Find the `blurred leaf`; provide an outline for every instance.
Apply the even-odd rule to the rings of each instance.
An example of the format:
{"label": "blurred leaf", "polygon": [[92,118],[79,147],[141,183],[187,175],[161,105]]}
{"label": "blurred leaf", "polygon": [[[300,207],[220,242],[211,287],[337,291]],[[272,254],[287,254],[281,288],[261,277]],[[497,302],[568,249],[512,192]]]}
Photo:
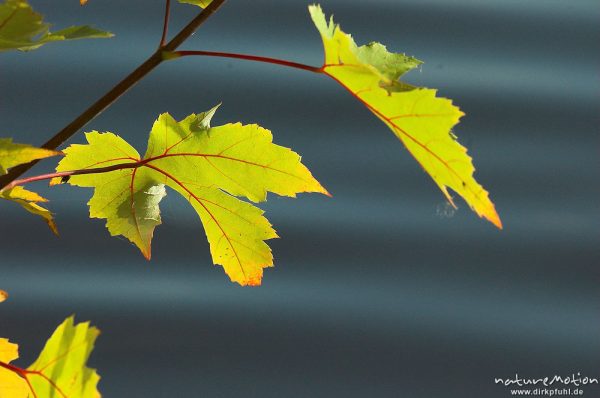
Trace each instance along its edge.
{"label": "blurred leaf", "polygon": [[423,168],[433,179],[451,204],[455,207],[453,200],[446,188],[450,188],[461,196],[478,215],[487,219],[499,228],[503,226],[487,191],[472,177],[475,169],[466,149],[458,143],[452,132],[453,127],[464,114],[448,99],[437,97],[434,89],[420,88],[398,81],[403,74],[420,65],[421,61],[403,54],[390,53],[384,45],[375,42],[358,47],[350,35],[342,31],[332,18],[328,21],[319,5],[311,5],[309,9],[312,19],[320,33],[324,44],[325,60],[322,70],[346,89],[389,127],[402,142]]}
{"label": "blurred leaf", "polygon": [[34,11],[26,0],[5,0],[0,6],[0,51],[17,50],[27,51],[39,48],[43,44],[56,41],[90,38],[104,38],[113,37],[112,33],[100,30],[87,26],[74,26],[54,32],[49,32],[50,24],[43,22],[42,15]]}

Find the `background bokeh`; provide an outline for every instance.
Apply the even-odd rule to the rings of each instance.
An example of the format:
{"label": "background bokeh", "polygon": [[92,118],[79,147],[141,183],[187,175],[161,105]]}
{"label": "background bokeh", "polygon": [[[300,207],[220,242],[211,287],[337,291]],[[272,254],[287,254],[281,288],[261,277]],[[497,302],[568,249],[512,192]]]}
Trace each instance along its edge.
{"label": "background bokeh", "polygon": [[[0,335],[21,343],[22,365],[30,363],[53,328],[71,313],[100,327],[103,331],[90,363],[102,373],[101,390],[108,397],[508,397],[507,389],[494,384],[493,377],[539,377],[576,372],[600,378],[600,271],[600,164],[598,135],[600,94],[600,6],[596,0],[488,0],[322,1],[322,5],[360,43],[376,40],[426,61],[423,68],[408,75],[411,83],[439,88],[440,94],[453,99],[467,114],[455,131],[475,159],[478,179],[489,191],[506,226],[502,233],[472,213],[462,201],[457,212],[450,211],[440,192],[388,129],[334,82],[306,72],[269,65],[221,59],[187,58],[163,65],[86,127],[120,134],[143,151],[149,130],[158,113],[168,111],[178,118],[224,103],[213,120],[218,125],[231,121],[256,122],[274,131],[276,143],[294,148],[333,196],[303,195],[296,199],[271,196],[263,206],[282,238],[271,242],[277,267],[267,271],[261,288],[242,288],[229,282],[221,268],[213,266],[200,222],[188,204],[172,192],[161,204],[164,224],[156,231],[152,262],[147,262],[127,240],[110,238],[101,221],[88,219],[86,204],[90,191],[63,186],[48,190],[42,183],[34,187],[49,197],[62,235],[56,239],[37,218],[31,217],[9,203],[0,203],[0,287],[12,295],[0,308]],[[92,0],[82,9],[75,0],[30,2],[58,27],[86,22],[115,32],[115,39],[51,44],[31,53],[0,54],[0,136],[12,136],[19,142],[42,143],[142,61],[156,47],[161,31],[163,1]],[[252,53],[319,65],[322,59],[321,41],[309,18],[305,1],[230,1],[181,48]],[[191,6],[174,6],[172,33],[196,12]],[[53,165],[48,160],[33,171],[42,172]],[[586,389],[586,395],[600,394],[598,386]]]}

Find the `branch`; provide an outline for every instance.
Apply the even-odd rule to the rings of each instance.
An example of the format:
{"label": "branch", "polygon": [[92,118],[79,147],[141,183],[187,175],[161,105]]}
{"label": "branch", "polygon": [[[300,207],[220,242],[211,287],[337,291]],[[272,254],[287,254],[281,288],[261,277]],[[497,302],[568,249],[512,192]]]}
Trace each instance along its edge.
{"label": "branch", "polygon": [[[208,7],[204,9],[177,34],[172,40],[162,47],[156,50],[147,60],[99,99],[43,145],[42,148],[49,149],[55,149],[72,136],[126,92],[163,61],[163,51],[167,51],[172,52],[188,38],[215,12],[216,12],[226,0],[213,0]],[[39,161],[35,160],[32,162],[14,167],[6,174],[0,177],[0,189],[6,186],[35,165]]]}

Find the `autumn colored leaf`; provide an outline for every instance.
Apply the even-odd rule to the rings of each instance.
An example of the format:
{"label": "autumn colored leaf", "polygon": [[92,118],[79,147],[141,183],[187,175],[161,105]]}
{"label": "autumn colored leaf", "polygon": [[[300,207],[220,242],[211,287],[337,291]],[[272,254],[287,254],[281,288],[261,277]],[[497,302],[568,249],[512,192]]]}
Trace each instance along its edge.
{"label": "autumn colored leaf", "polygon": [[178,3],[183,3],[190,4],[198,6],[202,8],[206,8],[212,1],[213,0],[177,0],[180,2]]}
{"label": "autumn colored leaf", "polygon": [[[61,154],[60,152],[34,147],[24,144],[13,143],[11,139],[0,138],[0,175],[5,174],[9,168],[35,160],[53,156]],[[48,202],[45,198],[20,186],[12,188],[0,190],[0,198],[16,202],[26,210],[43,218],[53,232],[58,235],[57,229],[50,211],[39,205],[39,203]]]}
{"label": "autumn colored leaf", "polygon": [[41,148],[37,148],[26,144],[13,143],[11,138],[0,138],[0,175],[5,174],[9,168],[35,160],[53,156],[60,154],[60,152]]}
{"label": "autumn colored leaf", "polygon": [[375,42],[358,47],[350,34],[344,33],[331,17],[328,22],[320,6],[312,4],[309,8],[312,19],[320,33],[324,44],[325,58],[321,71],[336,81],[346,89],[389,127],[402,142],[422,167],[433,179],[451,204],[455,207],[454,201],[447,188],[450,188],[461,196],[478,215],[487,219],[501,229],[502,224],[488,193],[473,177],[475,169],[466,149],[460,145],[452,132],[453,128],[464,114],[448,99],[437,97],[436,90],[412,86],[397,80],[406,72],[420,65],[421,61],[408,56],[389,52],[384,45]]}
{"label": "autumn colored leaf", "polygon": [[8,293],[5,291],[0,289],[0,303],[6,301],[8,298]]}
{"label": "autumn colored leaf", "polygon": [[38,203],[43,203],[48,201],[48,200],[36,193],[25,189],[21,186],[17,186],[13,188],[0,191],[0,198],[10,200],[17,203],[26,210],[31,213],[42,217],[48,225],[52,232],[58,235],[58,230],[54,221],[52,213],[47,209],[39,205]]}
{"label": "autumn colored leaf", "polygon": [[49,31],[50,25],[44,22],[42,15],[34,11],[26,0],[5,0],[0,6],[0,51],[17,50],[27,51],[36,49],[45,44],[57,41],[91,38],[104,38],[113,37],[112,33],[96,29],[89,26],[73,26],[54,32]]}
{"label": "autumn colored leaf", "polygon": [[165,185],[176,191],[189,201],[203,223],[214,263],[222,265],[232,281],[245,285],[260,285],[264,267],[273,266],[273,257],[264,240],[278,237],[261,210],[235,197],[241,196],[255,202],[266,201],[267,191],[292,197],[301,192],[327,192],[300,161],[300,156],[289,149],[273,144],[271,132],[257,125],[228,124],[211,128],[209,123],[217,107],[207,112],[191,115],[179,122],[166,113],[159,116],[151,130],[146,153],[143,157],[123,139],[112,133],[91,132],[86,134],[88,145],[72,145],[64,151],[66,155],[56,169],[60,172],[100,168],[105,172],[98,174],[72,175],[68,183],[73,185],[94,188],[94,194],[89,202],[90,217],[107,219],[106,225],[111,235],[123,235],[138,247],[146,258],[151,258],[151,243],[154,230],[161,222],[159,203],[166,194]]}
{"label": "autumn colored leaf", "polygon": [[26,369],[20,368],[10,363],[18,358],[18,346],[5,339],[0,339],[0,398],[26,398],[30,397],[45,398],[100,398],[100,394],[97,389],[97,385],[100,378],[95,370],[85,367],[99,333],[98,329],[91,327],[88,322],[75,325],[73,317],[69,317],[57,328],[46,344],[36,361]]}
{"label": "autumn colored leaf", "polygon": [[13,367],[10,363],[18,358],[18,345],[11,343],[6,338],[0,338],[0,397],[5,398],[28,398],[30,391],[26,380],[19,371],[20,369]]}

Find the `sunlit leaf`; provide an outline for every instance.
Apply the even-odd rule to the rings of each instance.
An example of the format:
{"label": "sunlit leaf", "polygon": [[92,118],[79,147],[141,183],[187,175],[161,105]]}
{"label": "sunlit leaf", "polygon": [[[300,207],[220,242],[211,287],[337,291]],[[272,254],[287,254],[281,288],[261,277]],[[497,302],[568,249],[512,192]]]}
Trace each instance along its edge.
{"label": "sunlit leaf", "polygon": [[[0,141],[0,175],[5,174],[9,168],[35,160],[57,155],[61,153],[60,152],[34,147],[24,144],[19,144],[13,143],[11,139],[6,139],[2,138]],[[38,204],[48,201],[45,198],[20,186],[17,186],[13,188],[0,190],[0,198],[16,202],[26,210],[43,218],[53,232],[58,235],[58,232],[51,212]]]}
{"label": "sunlit leaf", "polygon": [[91,217],[106,219],[109,232],[113,235],[123,235],[135,244],[149,260],[151,253],[151,243],[154,230],[161,222],[159,203],[165,195],[165,186],[172,188],[189,201],[202,221],[210,246],[213,262],[222,265],[232,281],[245,285],[259,285],[264,268],[274,265],[270,249],[264,241],[277,236],[261,210],[233,196],[243,196],[255,202],[266,201],[267,191],[292,197],[301,192],[327,192],[300,161],[300,156],[289,149],[273,144],[271,132],[257,125],[230,124],[210,128],[209,123],[216,108],[208,112],[190,115],[179,123],[167,113],[160,115],[151,130],[146,153],[143,158],[126,141],[112,133],[86,133],[87,145],[72,145],[64,151],[66,155],[58,165],[57,171],[100,168],[115,170],[98,174],[73,175],[68,182],[73,185],[94,188],[94,194],[89,203]]}
{"label": "sunlit leaf", "polygon": [[419,65],[421,61],[403,54],[390,53],[381,43],[372,43],[358,47],[350,35],[342,31],[332,18],[328,22],[319,5],[311,5],[309,10],[313,20],[321,35],[324,44],[325,58],[322,70],[346,89],[389,127],[402,142],[423,168],[433,179],[450,203],[454,206],[454,202],[447,188],[450,188],[461,196],[480,217],[484,217],[501,229],[502,224],[493,204],[484,188],[473,178],[474,167],[466,149],[460,145],[452,132],[453,128],[464,114],[450,100],[436,96],[436,90],[416,87],[396,80],[404,74]]}
{"label": "sunlit leaf", "polygon": [[18,371],[18,369],[13,369],[10,364],[19,357],[17,344],[10,343],[8,339],[0,338],[0,397],[5,398],[27,398],[29,394],[29,388],[27,382]]}
{"label": "sunlit leaf", "polygon": [[95,327],[90,327],[88,322],[75,325],[73,317],[69,317],[55,330],[37,359],[29,368],[24,369],[10,363],[18,358],[18,345],[10,343],[7,339],[0,338],[0,398],[100,398],[100,394],[97,388],[99,377],[95,370],[88,368],[86,364],[99,332]]}
{"label": "sunlit leaf", "polygon": [[94,327],[90,327],[89,322],[74,324],[74,317],[69,317],[58,327],[47,342],[38,358],[27,370],[30,375],[29,380],[38,397],[59,398],[99,398],[100,394],[96,388],[100,378],[96,371],[85,366],[90,354],[93,349],[95,341],[99,334],[99,330]]}
{"label": "sunlit leaf", "polygon": [[202,8],[206,8],[212,1],[213,0],[177,0],[181,3],[182,3],[190,4],[198,6]]}
{"label": "sunlit leaf", "polygon": [[20,186],[13,187],[15,188],[0,191],[0,198],[10,200],[15,202],[22,206],[26,210],[31,213],[42,217],[46,222],[54,234],[58,235],[58,231],[51,212],[47,209],[39,205],[38,203],[43,203],[49,201],[36,193],[28,190]]}
{"label": "sunlit leaf", "polygon": [[15,50],[21,50],[25,51],[35,49],[49,42],[89,38],[106,38],[114,36],[109,32],[100,30],[87,26],[74,26],[54,32],[49,31],[50,25],[44,22],[42,15],[34,11],[26,0],[5,0],[0,6],[0,51]]}
{"label": "sunlit leaf", "polygon": [[8,294],[6,291],[0,289],[0,302],[3,302],[7,300],[9,295]]}
{"label": "sunlit leaf", "polygon": [[30,162],[30,161],[58,155],[60,152],[46,149],[33,147],[29,145],[23,144],[13,143],[11,138],[0,138],[0,175],[5,174],[8,169],[17,165]]}

